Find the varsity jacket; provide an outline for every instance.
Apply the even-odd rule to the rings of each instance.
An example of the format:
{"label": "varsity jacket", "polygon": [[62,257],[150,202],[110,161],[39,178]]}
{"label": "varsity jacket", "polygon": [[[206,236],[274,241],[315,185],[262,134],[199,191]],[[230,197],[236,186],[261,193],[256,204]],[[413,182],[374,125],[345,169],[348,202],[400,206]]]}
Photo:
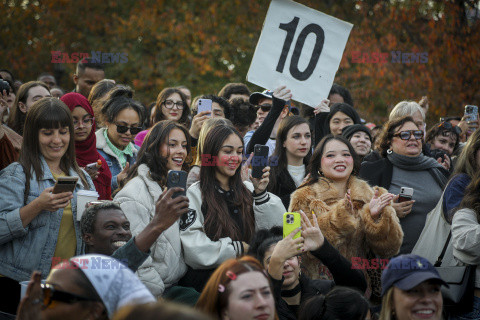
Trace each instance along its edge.
{"label": "varsity jacket", "polygon": [[[187,196],[189,199],[189,210],[188,214],[183,216],[180,221],[180,237],[182,245],[184,257],[186,264],[194,269],[208,269],[216,267],[229,258],[235,258],[243,253],[243,247],[241,241],[234,241],[228,237],[222,238],[217,241],[212,241],[205,233],[203,227],[205,218],[202,212],[202,198],[200,188],[200,182],[195,182],[187,191]],[[269,229],[274,226],[281,226],[283,222],[283,215],[286,211],[280,199],[275,195],[265,191],[262,194],[254,196],[254,205],[255,225],[256,229]],[[253,184],[249,182],[244,182],[245,186],[253,193]]]}

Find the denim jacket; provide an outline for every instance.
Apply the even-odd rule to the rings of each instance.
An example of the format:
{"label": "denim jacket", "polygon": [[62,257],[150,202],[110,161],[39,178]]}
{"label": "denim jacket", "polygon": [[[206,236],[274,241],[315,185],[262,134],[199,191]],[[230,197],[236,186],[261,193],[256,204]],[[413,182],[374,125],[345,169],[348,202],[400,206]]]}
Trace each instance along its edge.
{"label": "denim jacket", "polygon": [[[111,172],[112,176],[111,187],[112,193],[118,188],[117,175],[123,170],[120,164],[118,157],[111,149],[108,145],[104,135],[105,128],[102,128],[96,131],[96,147],[98,152],[104,157]],[[138,146],[134,145],[133,150],[133,157],[126,157],[131,167],[135,163],[138,151]]]}
{"label": "denim jacket", "polygon": [[[56,247],[58,234],[63,213],[63,208],[55,212],[43,211],[39,214],[24,228],[20,216],[19,209],[31,202],[40,195],[44,189],[54,186],[56,181],[43,157],[41,157],[43,175],[38,183],[35,173],[32,173],[27,201],[25,204],[24,199],[26,183],[25,176],[22,166],[17,162],[11,164],[0,172],[0,274],[20,282],[30,279],[32,271],[37,270],[42,272],[42,278],[46,278],[51,268],[52,260]],[[84,173],[89,185],[86,189],[79,178],[71,204],[77,241],[76,256],[84,252],[81,236],[80,224],[77,220],[76,199],[76,192],[82,189],[96,190],[89,175],[85,171]],[[74,170],[70,169],[69,176],[78,176]]]}

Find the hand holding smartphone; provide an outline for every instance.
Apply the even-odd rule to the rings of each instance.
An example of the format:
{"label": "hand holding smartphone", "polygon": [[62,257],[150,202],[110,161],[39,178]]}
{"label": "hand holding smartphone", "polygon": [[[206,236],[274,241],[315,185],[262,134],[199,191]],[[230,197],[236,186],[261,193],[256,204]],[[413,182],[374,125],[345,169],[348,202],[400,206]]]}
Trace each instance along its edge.
{"label": "hand holding smartphone", "polygon": [[401,187],[401,188],[398,199],[398,203],[399,203],[412,200],[414,190],[413,188],[405,187]]}
{"label": "hand holding smartphone", "polygon": [[211,115],[212,111],[212,100],[210,99],[199,99],[198,102],[198,113],[200,113],[206,111],[210,112]]}
{"label": "hand holding smartphone", "polygon": [[267,166],[268,162],[268,158],[269,148],[268,146],[258,144],[254,146],[254,153],[252,161],[252,177],[255,178],[259,179],[262,177],[263,173],[263,169]]}
{"label": "hand holding smartphone", "polygon": [[78,177],[68,176],[64,177],[59,177],[56,183],[52,192],[54,194],[55,194],[66,192],[73,192],[75,189],[78,179]]}
{"label": "hand holding smartphone", "polygon": [[179,187],[184,189],[180,192],[176,192],[172,195],[172,199],[177,197],[180,196],[186,196],[186,190],[187,178],[188,174],[184,171],[180,171],[170,170],[167,175],[167,188],[170,189],[174,187]]}
{"label": "hand holding smartphone", "polygon": [[[301,225],[301,218],[300,213],[296,212],[285,212],[283,216],[283,238],[285,238],[296,229],[300,227]],[[297,232],[293,238],[293,239],[297,239],[301,236],[301,232]]]}

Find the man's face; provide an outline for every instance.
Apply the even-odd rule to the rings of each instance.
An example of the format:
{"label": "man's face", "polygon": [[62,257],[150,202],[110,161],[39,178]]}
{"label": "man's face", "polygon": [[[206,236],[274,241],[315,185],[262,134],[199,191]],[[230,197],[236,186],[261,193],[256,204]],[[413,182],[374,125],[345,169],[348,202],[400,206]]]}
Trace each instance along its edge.
{"label": "man's face", "polygon": [[96,221],[95,221],[93,234],[86,234],[83,236],[85,242],[89,248],[89,253],[97,253],[107,255],[111,255],[133,237],[130,230],[130,224],[122,210],[115,209],[98,210]]}
{"label": "man's face", "polygon": [[259,124],[260,125],[262,124],[265,118],[268,114],[271,108],[272,104],[272,99],[266,98],[261,98],[258,102],[257,108],[258,106],[257,115],[257,120],[256,120]]}
{"label": "man's face", "polygon": [[49,75],[45,76],[43,76],[38,80],[44,82],[50,88],[48,89],[52,89],[56,84],[56,81],[54,77]]}
{"label": "man's face", "polygon": [[73,79],[76,86],[76,92],[84,95],[87,99],[92,87],[98,82],[105,79],[105,73],[103,70],[99,70],[87,67],[84,72],[80,72],[80,75],[74,75]]}
{"label": "man's face", "polygon": [[218,103],[214,102],[212,102],[212,118],[225,118],[225,115],[224,110]]}

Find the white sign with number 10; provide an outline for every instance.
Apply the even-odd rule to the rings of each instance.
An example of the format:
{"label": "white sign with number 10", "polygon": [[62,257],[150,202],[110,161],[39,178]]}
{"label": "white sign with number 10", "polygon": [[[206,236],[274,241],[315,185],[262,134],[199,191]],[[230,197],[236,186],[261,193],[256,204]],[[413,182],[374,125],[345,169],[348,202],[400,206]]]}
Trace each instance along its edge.
{"label": "white sign with number 10", "polygon": [[297,3],[289,0],[272,0],[264,24],[247,76],[247,81],[268,89],[273,90],[280,85],[285,85],[292,90],[293,99],[313,107],[319,105],[322,99],[327,98],[342,57],[344,49],[353,25]]}

